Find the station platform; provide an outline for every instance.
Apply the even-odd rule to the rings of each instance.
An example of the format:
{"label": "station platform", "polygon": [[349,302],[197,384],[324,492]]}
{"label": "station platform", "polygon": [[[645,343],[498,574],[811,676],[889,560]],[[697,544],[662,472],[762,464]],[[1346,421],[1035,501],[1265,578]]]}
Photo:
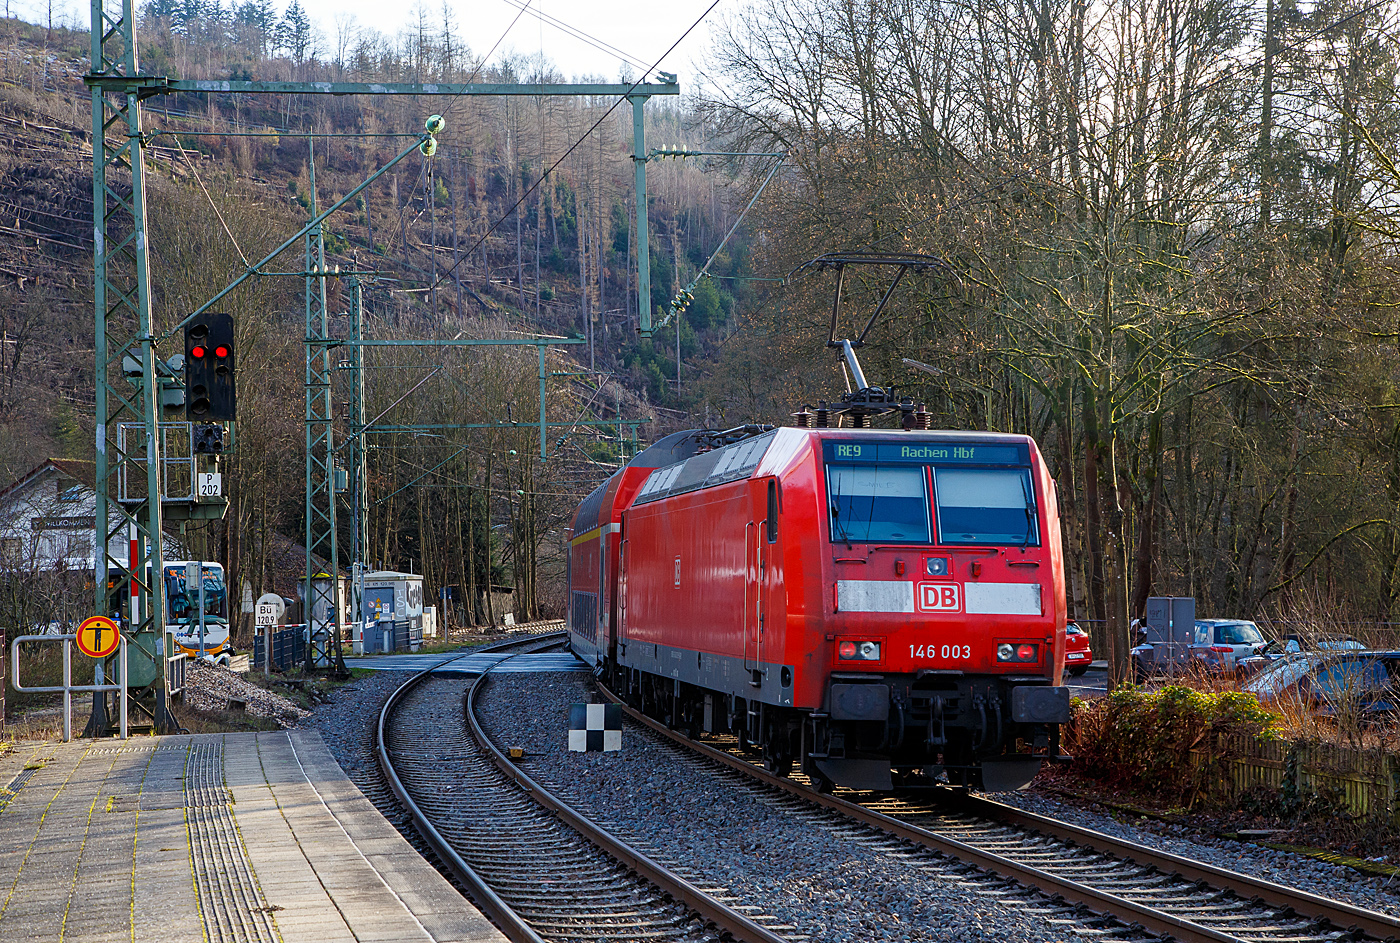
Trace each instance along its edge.
{"label": "station platform", "polygon": [[15,742],[0,760],[0,852],[0,941],[287,943],[294,941],[457,943],[503,943],[505,938],[404,840],[345,776],[316,731],[294,731],[44,742]]}

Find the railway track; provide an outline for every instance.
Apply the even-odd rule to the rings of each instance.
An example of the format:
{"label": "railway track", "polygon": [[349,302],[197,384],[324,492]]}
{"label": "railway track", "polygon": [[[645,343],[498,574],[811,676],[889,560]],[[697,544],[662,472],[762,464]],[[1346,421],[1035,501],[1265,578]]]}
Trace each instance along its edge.
{"label": "railway track", "polygon": [[645,940],[684,943],[732,939],[754,943],[774,943],[802,938],[778,936],[785,927],[766,927],[620,841],[579,814],[514,766],[509,757],[483,733],[474,715],[475,700],[489,683],[490,668],[474,681],[434,676],[450,663],[417,674],[390,697],[380,715],[377,747],[380,765],[389,784],[427,844],[490,917],[513,939],[530,943]]}
{"label": "railway track", "polygon": [[[737,741],[722,749],[696,742],[625,706],[629,717],[664,737],[783,793],[777,800],[795,809],[817,807],[850,820],[852,838],[871,834],[897,838],[1039,891],[1050,898],[1117,919],[1123,931],[1137,929],[1191,943],[1305,943],[1400,940],[1400,919],[1219,868],[967,794],[950,791],[927,798],[820,794],[798,779],[780,778],[738,754]],[[618,698],[600,686],[607,698]]]}

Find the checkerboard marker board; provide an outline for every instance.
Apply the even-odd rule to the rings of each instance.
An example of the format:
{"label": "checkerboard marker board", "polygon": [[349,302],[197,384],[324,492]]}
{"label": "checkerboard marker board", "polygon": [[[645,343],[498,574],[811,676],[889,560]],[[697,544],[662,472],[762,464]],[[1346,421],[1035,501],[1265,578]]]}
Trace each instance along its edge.
{"label": "checkerboard marker board", "polygon": [[570,709],[568,741],[568,749],[573,752],[602,752],[617,751],[621,750],[622,710],[620,704],[573,704]]}

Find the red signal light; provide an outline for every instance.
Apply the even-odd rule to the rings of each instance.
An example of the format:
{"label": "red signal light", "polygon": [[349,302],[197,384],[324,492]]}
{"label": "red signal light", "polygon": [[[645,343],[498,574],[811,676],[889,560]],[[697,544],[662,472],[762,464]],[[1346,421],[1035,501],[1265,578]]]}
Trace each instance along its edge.
{"label": "red signal light", "polygon": [[226,358],[229,352],[227,347],[223,346],[217,346],[214,351],[216,357],[221,358]]}
{"label": "red signal light", "polygon": [[201,346],[195,346],[190,350],[191,356],[197,359],[202,359],[206,354],[205,348]]}

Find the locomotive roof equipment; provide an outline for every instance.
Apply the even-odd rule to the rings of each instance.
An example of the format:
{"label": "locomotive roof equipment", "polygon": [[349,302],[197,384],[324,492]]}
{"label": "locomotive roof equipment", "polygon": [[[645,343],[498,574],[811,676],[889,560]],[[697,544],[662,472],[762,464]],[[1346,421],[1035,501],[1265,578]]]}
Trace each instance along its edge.
{"label": "locomotive roof equipment", "polygon": [[[899,409],[903,415],[903,428],[908,429],[928,429],[928,417],[922,405],[916,406],[910,398],[898,398],[894,385],[883,387],[869,385],[856,354],[905,275],[911,271],[921,276],[935,269],[945,272],[956,282],[956,272],[945,260],[931,255],[902,253],[851,252],[825,254],[805,264],[820,272],[833,268],[838,275],[833,298],[827,347],[841,351],[854,388],[843,395],[839,405],[820,403],[815,414],[808,405],[794,415],[799,426],[827,426],[832,416],[850,414],[855,428],[868,428],[871,418]],[[848,266],[896,267],[894,276],[857,338],[836,340],[846,272]]]}

